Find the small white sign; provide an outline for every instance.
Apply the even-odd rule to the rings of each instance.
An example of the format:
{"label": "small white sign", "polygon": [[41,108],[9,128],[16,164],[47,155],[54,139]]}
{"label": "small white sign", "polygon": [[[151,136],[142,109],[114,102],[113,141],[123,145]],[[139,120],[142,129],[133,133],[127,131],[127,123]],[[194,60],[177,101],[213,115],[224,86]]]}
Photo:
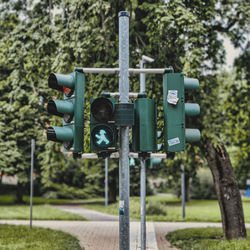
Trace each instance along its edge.
{"label": "small white sign", "polygon": [[179,99],[177,96],[178,96],[178,91],[176,90],[170,90],[168,91],[167,102],[171,104],[176,105]]}
{"label": "small white sign", "polygon": [[178,137],[168,140],[168,145],[171,146],[175,145],[180,143],[179,137]]}

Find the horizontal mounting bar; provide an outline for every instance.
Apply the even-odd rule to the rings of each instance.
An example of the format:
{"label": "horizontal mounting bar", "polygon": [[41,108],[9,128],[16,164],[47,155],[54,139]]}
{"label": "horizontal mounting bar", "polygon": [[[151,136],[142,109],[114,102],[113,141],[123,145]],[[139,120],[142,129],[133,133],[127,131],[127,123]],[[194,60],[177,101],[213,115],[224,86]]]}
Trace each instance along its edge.
{"label": "horizontal mounting bar", "polygon": [[[101,95],[108,98],[113,97],[120,97],[120,93],[118,92],[102,92]],[[129,98],[136,98],[141,97],[145,97],[148,95],[144,92],[140,93],[136,93],[130,92],[129,94]]]}
{"label": "horizontal mounting bar", "polygon": [[[129,68],[129,73],[132,74],[138,74],[142,73],[153,74],[162,74],[170,72],[173,72],[173,69],[171,68],[153,68],[155,69],[141,68],[139,69]],[[119,74],[120,71],[119,68],[79,68],[81,67],[77,68],[77,71],[85,73],[108,73]]]}
{"label": "horizontal mounting bar", "polygon": [[[98,159],[98,154],[94,153],[83,153],[82,156],[83,159]],[[150,158],[163,158],[161,159],[167,158],[167,154],[163,153],[164,154],[156,153],[151,153],[150,156]],[[137,153],[131,152],[127,155],[131,158],[139,158],[138,156],[139,154]],[[113,154],[112,152],[109,158],[119,158],[119,152],[114,152]]]}

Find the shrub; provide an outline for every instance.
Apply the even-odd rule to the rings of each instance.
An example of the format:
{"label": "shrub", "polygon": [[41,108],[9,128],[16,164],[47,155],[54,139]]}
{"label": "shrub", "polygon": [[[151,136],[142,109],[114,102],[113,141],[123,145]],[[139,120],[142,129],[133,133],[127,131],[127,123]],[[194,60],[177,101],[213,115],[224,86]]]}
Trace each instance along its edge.
{"label": "shrub", "polygon": [[146,214],[149,215],[165,215],[163,216],[167,215],[166,211],[164,207],[161,203],[157,202],[151,202],[147,204],[146,207]]}

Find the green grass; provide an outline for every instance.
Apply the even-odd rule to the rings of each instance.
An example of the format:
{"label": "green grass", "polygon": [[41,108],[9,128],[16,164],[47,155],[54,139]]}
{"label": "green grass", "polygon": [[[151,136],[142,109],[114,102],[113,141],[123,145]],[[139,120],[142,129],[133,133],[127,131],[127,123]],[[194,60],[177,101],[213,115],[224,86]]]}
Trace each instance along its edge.
{"label": "green grass", "polygon": [[50,249],[57,250],[81,250],[78,239],[71,235],[63,232],[49,229],[34,227],[30,230],[28,226],[1,225],[0,226],[0,250],[32,250],[36,249],[37,250],[46,250]]}
{"label": "green grass", "polygon": [[[167,215],[160,215],[158,214],[152,215],[147,214],[147,221],[176,221],[213,222],[220,222],[221,218],[218,201],[214,200],[192,200],[186,204],[186,217],[183,221],[182,216],[182,208],[180,199],[173,198],[165,196],[148,196],[146,200],[148,205],[154,203],[158,203],[160,207],[164,209]],[[104,205],[104,199],[97,201],[90,202],[87,204],[83,205],[83,207],[115,215],[118,215],[118,203],[114,204],[110,204],[107,208]],[[131,197],[130,202],[130,214],[132,219],[140,219],[140,197]],[[250,199],[243,199],[243,206],[245,218],[245,222],[250,222]]]}
{"label": "green grass", "polygon": [[[57,209],[52,207],[48,205],[34,205],[33,208],[32,212],[32,216],[34,220],[86,220],[84,217]],[[28,220],[30,217],[30,207],[27,205],[0,205],[0,219],[9,219]]]}
{"label": "green grass", "polygon": [[[246,240],[234,240],[228,241],[223,238],[222,228],[215,228],[209,227],[211,228],[196,228],[184,229],[171,232],[166,235],[167,240],[174,246],[183,250],[195,249],[218,250],[245,250],[250,249],[250,236],[248,236]],[[247,234],[250,235],[250,230],[247,230]]]}
{"label": "green grass", "polygon": [[[33,197],[33,204],[55,204],[79,204],[83,203],[83,200],[79,200],[61,199],[47,199],[40,197]],[[0,195],[0,206],[3,205],[10,205],[15,204],[15,195]],[[24,204],[30,205],[30,197],[28,196],[23,196],[23,198]]]}

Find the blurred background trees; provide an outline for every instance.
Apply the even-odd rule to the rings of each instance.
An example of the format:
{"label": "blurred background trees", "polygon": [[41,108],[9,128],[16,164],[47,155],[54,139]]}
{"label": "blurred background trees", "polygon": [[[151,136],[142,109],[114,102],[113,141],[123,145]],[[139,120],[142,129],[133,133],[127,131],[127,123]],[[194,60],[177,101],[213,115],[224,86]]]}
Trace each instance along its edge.
{"label": "blurred background trees", "polygon": [[[148,170],[151,176],[163,175],[173,186],[180,177],[180,164],[184,163],[187,170],[187,178],[195,179],[197,169],[207,166],[206,156],[209,152],[208,144],[216,148],[220,144],[225,145],[230,155],[241,188],[246,188],[246,179],[250,177],[249,150],[249,44],[247,40],[250,18],[249,2],[245,0],[210,1],[202,0],[193,1],[183,0],[163,1],[157,0],[137,1],[49,0],[44,1],[20,0],[0,0],[0,7],[0,127],[0,147],[1,157],[0,166],[1,174],[18,175],[17,199],[20,201],[29,181],[30,155],[31,138],[36,139],[36,158],[35,165],[37,194],[44,194],[48,197],[56,196],[61,197],[83,198],[89,195],[103,195],[104,183],[104,161],[82,160],[75,162],[61,152],[60,144],[48,142],[45,137],[45,129],[49,123],[60,124],[60,119],[49,117],[45,107],[48,99],[56,94],[47,87],[47,80],[50,72],[67,73],[73,71],[74,66],[93,67],[118,67],[118,11],[128,10],[131,16],[130,25],[130,67],[136,67],[143,54],[153,57],[155,61],[150,67],[162,67],[173,66],[176,72],[183,72],[190,77],[194,77],[200,80],[200,90],[185,98],[200,104],[201,114],[198,119],[188,121],[190,126],[197,127],[202,131],[202,142],[195,145],[188,145],[188,152],[176,154],[174,159],[168,159],[158,171]],[[84,143],[85,151],[89,152],[89,98],[100,96],[101,90],[116,91],[118,87],[118,76],[110,75],[95,75],[87,74],[86,78],[85,107],[85,132]],[[146,80],[148,96],[156,100],[158,107],[158,129],[163,130],[163,120],[162,93],[162,76],[147,76]],[[225,63],[225,52],[222,36],[229,38],[235,47],[242,49],[242,53],[235,61],[234,69],[227,71],[220,70]],[[114,200],[118,187],[118,163],[114,160],[109,164],[110,184],[115,191],[110,197]],[[134,193],[138,194],[139,171],[132,170],[131,183]],[[131,76],[130,81],[131,91],[139,91],[139,76]]]}

